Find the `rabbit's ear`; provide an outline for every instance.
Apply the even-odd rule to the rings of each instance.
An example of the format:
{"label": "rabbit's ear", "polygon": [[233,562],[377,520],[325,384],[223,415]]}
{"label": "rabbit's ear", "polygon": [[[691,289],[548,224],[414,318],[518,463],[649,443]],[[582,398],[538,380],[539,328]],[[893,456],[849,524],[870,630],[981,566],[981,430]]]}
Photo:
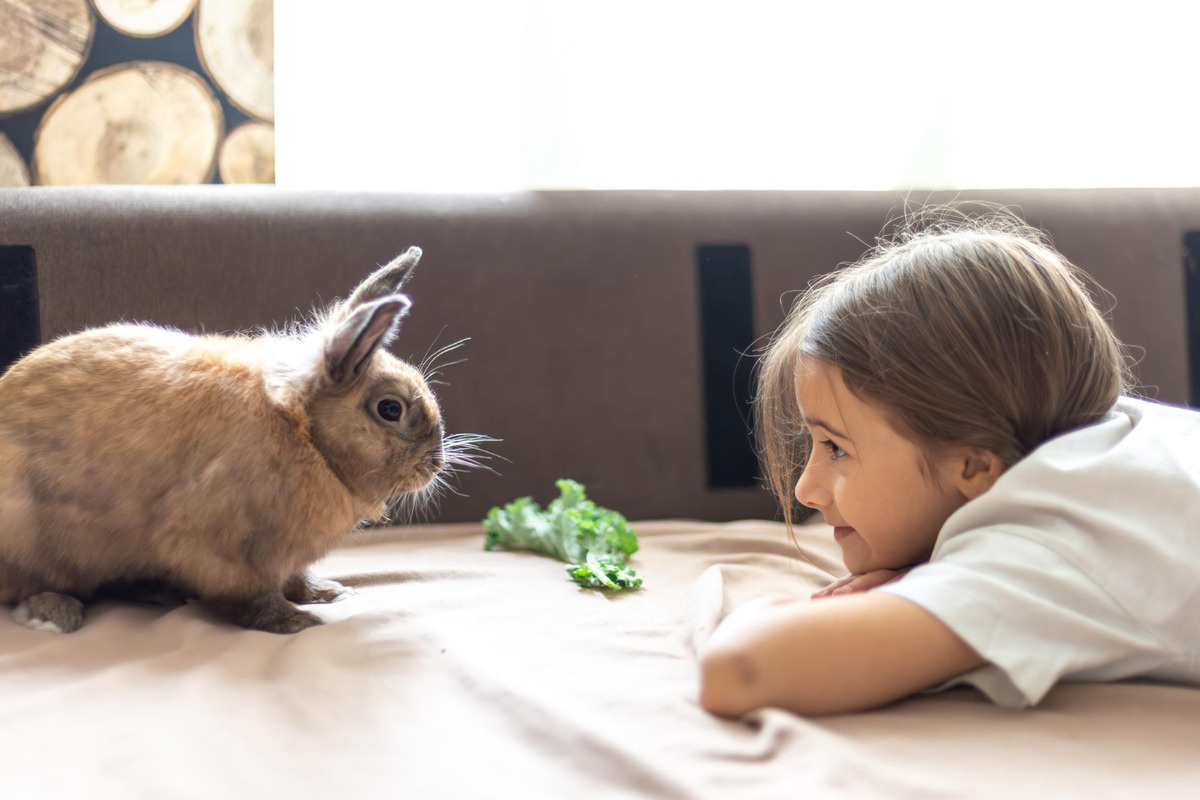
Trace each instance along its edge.
{"label": "rabbit's ear", "polygon": [[402,294],[393,294],[355,307],[345,319],[339,322],[327,332],[324,348],[324,366],[327,377],[335,384],[350,385],[361,375],[367,362],[378,347],[387,345],[398,332],[402,319],[406,316],[411,306],[410,298]]}
{"label": "rabbit's ear", "polygon": [[422,249],[411,245],[406,251],[385,266],[380,268],[359,284],[343,306],[348,312],[361,305],[386,296],[396,294],[409,279],[422,254]]}

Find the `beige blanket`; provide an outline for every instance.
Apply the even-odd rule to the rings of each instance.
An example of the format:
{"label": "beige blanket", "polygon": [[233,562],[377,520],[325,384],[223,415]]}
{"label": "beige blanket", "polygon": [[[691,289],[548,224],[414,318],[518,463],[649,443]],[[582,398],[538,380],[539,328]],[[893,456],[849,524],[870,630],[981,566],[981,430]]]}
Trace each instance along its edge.
{"label": "beige blanket", "polygon": [[478,526],[440,525],[373,531],[331,555],[317,570],[357,587],[357,597],[316,610],[329,624],[288,637],[241,630],[215,620],[198,605],[168,609],[112,603],[92,607],[84,629],[67,637],[31,631],[0,619],[0,798],[570,798],[574,797],[753,798],[1200,797],[1200,689],[1152,684],[1060,685],[1036,710],[1010,711],[993,707],[970,688],[914,698],[876,712],[814,719],[768,709],[739,722],[716,719],[698,708],[695,645],[731,607],[763,593],[808,594],[839,571],[828,528],[817,523],[799,529],[803,561],[778,523],[666,521],[635,524],[643,547],[631,563],[646,577],[643,591],[615,596],[575,587],[556,560],[524,552],[484,552]]}

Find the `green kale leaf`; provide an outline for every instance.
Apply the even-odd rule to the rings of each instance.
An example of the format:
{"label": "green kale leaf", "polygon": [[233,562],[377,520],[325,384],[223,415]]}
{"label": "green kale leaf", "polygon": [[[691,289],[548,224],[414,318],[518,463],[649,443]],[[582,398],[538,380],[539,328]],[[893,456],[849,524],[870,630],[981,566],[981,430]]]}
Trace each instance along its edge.
{"label": "green kale leaf", "polygon": [[625,562],[639,548],[637,538],[622,514],[597,505],[587,498],[584,486],[573,480],[561,479],[555,482],[561,496],[550,502],[545,511],[530,497],[522,497],[502,507],[493,507],[483,521],[485,535],[484,550],[492,550],[496,545],[509,549],[526,549],[550,555],[565,562],[568,575],[581,586],[614,590],[633,589],[641,586],[643,580]]}

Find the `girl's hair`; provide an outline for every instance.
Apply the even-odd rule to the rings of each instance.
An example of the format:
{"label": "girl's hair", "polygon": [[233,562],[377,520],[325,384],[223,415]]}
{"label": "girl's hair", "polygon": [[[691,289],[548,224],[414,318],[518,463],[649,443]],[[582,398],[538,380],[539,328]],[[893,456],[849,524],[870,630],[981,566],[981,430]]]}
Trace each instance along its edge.
{"label": "girl's hair", "polygon": [[755,404],[758,444],[767,482],[781,504],[789,530],[796,513],[792,489],[807,459],[811,441],[800,417],[795,381],[802,355],[837,366],[848,389],[884,412],[895,429],[918,445],[929,459],[941,445],[970,445],[994,452],[1007,468],[1051,437],[1102,419],[1131,384],[1125,351],[1086,288],[1088,277],[1053,249],[1044,235],[1004,211],[973,215],[959,209],[937,208],[910,217],[894,236],[882,240],[858,262],[817,279],[798,299],[762,354]]}

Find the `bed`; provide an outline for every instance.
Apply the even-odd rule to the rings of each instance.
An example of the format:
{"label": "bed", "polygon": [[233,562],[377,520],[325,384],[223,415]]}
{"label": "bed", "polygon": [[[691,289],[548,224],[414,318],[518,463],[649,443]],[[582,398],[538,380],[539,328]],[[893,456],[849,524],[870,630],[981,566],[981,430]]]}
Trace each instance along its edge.
{"label": "bed", "polygon": [[480,526],[458,523],[372,529],[330,555],[317,569],[356,588],[355,597],[314,610],[328,623],[292,637],[253,632],[222,624],[195,603],[174,609],[115,603],[96,605],[77,634],[56,637],[0,621],[0,716],[6,797],[558,797],[668,798],[1195,797],[1200,783],[1200,690],[1138,683],[1059,686],[1034,710],[1001,710],[968,688],[920,697],[867,713],[808,719],[770,708],[733,722],[709,716],[697,705],[695,647],[730,608],[761,594],[805,594],[840,574],[829,529],[817,521],[798,528],[796,549],[778,522],[672,520],[635,523],[643,548],[632,560],[646,580],[641,591],[612,595],[575,586],[554,559],[527,552],[483,551]]}
{"label": "bed", "polygon": [[[0,189],[0,265],[35,263],[36,291],[1,298],[35,297],[32,333],[38,341],[115,319],[142,319],[192,330],[228,330],[280,323],[341,292],[410,243],[427,253],[411,286],[415,307],[395,351],[415,359],[466,336],[472,342],[447,355],[449,385],[439,389],[449,429],[492,435],[493,468],[459,475],[455,493],[413,518],[359,532],[317,565],[316,572],[355,587],[353,598],[313,609],[327,623],[290,637],[243,630],[221,622],[196,603],[174,608],[111,602],[90,607],[84,628],[66,637],[25,630],[0,613],[0,786],[5,797],[358,797],[869,798],[1200,797],[1200,689],[1162,684],[1060,685],[1034,710],[1002,710],[968,687],[920,696],[868,713],[809,719],[770,708],[733,721],[712,717],[698,706],[696,648],[728,611],[762,594],[805,596],[842,574],[830,530],[819,518],[799,526],[791,540],[752,470],[722,471],[721,465],[746,462],[745,430],[728,430],[743,361],[721,357],[733,334],[756,340],[779,324],[788,291],[857,254],[909,199],[889,193],[554,193],[490,196],[349,195],[212,187],[149,188]],[[1150,394],[1174,403],[1190,400],[1181,242],[1200,222],[1200,189],[983,193],[981,199],[1016,207],[1115,295],[1114,325],[1140,353],[1139,376]],[[630,562],[646,580],[642,590],[615,595],[576,587],[556,560],[530,552],[484,551],[480,520],[490,507],[527,494],[543,502],[560,476],[582,480],[595,500],[629,515],[643,547]],[[705,272],[713,257],[747,280],[733,286],[742,306],[711,310]],[[728,313],[744,323],[721,332],[707,325]]]}

